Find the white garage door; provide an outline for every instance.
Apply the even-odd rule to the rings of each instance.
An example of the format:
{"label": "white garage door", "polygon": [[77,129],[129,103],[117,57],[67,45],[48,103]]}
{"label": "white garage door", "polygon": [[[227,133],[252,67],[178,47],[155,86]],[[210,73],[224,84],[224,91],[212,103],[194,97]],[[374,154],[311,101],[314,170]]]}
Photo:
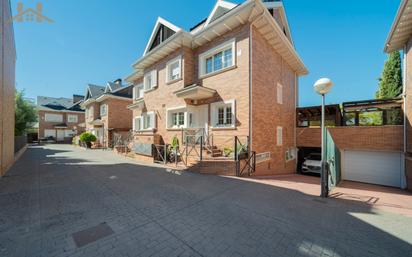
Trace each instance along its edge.
{"label": "white garage door", "polygon": [[343,175],[343,179],[348,180],[361,182],[396,187],[401,187],[401,153],[397,152],[384,152],[362,151],[344,151]]}
{"label": "white garage door", "polygon": [[44,137],[51,137],[55,138],[56,136],[56,130],[52,129],[53,130],[49,129],[45,129],[44,132]]}

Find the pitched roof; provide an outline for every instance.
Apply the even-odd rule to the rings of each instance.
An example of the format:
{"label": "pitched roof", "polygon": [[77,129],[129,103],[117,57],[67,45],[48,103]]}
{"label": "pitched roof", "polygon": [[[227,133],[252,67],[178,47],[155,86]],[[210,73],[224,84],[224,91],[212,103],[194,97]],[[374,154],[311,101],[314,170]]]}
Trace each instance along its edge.
{"label": "pitched roof", "polygon": [[42,96],[38,96],[37,99],[37,105],[40,106],[47,106],[45,105],[51,106],[55,106],[57,109],[59,106],[65,108],[69,107],[73,104],[73,100],[69,98],[58,98]]}
{"label": "pitched roof", "polygon": [[403,48],[411,37],[412,35],[412,1],[406,0],[402,0],[402,1],[398,10],[387,39],[385,43],[384,50],[385,52],[389,53]]}
{"label": "pitched roof", "polygon": [[[288,29],[287,22],[282,26],[272,15],[268,10],[268,3],[272,4],[275,7],[283,10],[283,4],[278,1],[264,3],[260,0],[248,0],[238,5],[219,0],[214,9],[208,17],[209,23],[205,22],[201,23],[188,32],[180,30],[156,46],[156,48],[146,53],[132,65],[134,69],[133,73],[124,79],[127,81],[132,82],[142,77],[146,68],[162,59],[178,49],[185,46],[193,49],[208,43],[220,36],[232,30],[237,27],[253,21],[257,30],[263,34],[272,47],[277,51],[298,75],[306,75],[308,71],[298,54],[289,35],[288,30],[284,26]],[[227,7],[219,12],[215,10],[220,9],[222,4]]]}
{"label": "pitched roof", "polygon": [[82,101],[76,102],[78,103],[73,103],[73,99],[67,98],[57,98],[41,96],[37,96],[37,105],[39,109],[47,110],[62,111],[83,111],[80,106],[80,105]]}
{"label": "pitched roof", "polygon": [[92,98],[95,99],[102,95],[105,91],[105,87],[92,84],[88,84],[87,89],[86,99]]}

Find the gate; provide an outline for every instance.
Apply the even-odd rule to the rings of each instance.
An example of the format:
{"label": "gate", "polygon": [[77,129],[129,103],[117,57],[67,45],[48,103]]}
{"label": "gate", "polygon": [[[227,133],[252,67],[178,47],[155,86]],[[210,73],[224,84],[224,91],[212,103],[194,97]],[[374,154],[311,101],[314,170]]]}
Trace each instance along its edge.
{"label": "gate", "polygon": [[341,159],[340,152],[333,139],[329,131],[327,129],[326,142],[326,157],[328,176],[328,184],[329,190],[338,185],[341,179]]}

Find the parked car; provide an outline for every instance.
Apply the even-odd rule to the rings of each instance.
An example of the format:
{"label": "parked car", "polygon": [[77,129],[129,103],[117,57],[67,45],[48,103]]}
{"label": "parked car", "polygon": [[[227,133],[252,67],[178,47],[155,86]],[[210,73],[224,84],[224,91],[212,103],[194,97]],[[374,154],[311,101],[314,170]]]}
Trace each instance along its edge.
{"label": "parked car", "polygon": [[320,174],[321,170],[321,154],[319,153],[311,153],[309,156],[305,157],[305,160],[302,165],[302,173],[315,173]]}

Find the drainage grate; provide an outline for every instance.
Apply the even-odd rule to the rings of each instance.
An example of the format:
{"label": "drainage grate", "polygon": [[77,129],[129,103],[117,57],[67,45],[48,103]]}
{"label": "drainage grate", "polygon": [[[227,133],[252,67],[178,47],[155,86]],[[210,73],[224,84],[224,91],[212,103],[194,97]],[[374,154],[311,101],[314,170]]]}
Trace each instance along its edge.
{"label": "drainage grate", "polygon": [[108,236],[114,233],[114,232],[111,227],[104,222],[96,226],[71,234],[75,242],[77,247],[81,247],[94,242],[98,240]]}

